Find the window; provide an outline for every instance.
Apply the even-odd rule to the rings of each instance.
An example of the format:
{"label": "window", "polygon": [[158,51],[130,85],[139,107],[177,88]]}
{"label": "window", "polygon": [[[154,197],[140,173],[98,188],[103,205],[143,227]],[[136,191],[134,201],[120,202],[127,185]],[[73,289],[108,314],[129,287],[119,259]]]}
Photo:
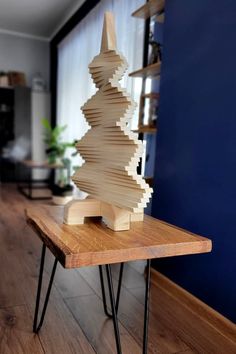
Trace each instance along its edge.
{"label": "window", "polygon": [[[80,107],[97,91],[88,70],[88,64],[92,61],[93,57],[99,53],[102,33],[103,17],[105,11],[112,11],[115,16],[118,50],[125,56],[129,64],[128,72],[133,71],[142,67],[144,22],[131,17],[132,12],[143,3],[143,0],[102,0],[70,33],[59,45],[58,50],[58,78],[57,101],[57,123],[61,125],[67,124],[68,128],[65,132],[64,138],[68,141],[81,138],[87,130],[88,126],[82,113]],[[127,72],[120,85],[127,87],[128,92],[138,104],[141,88],[141,79],[135,79],[129,78]],[[137,124],[138,109],[136,109],[135,116],[132,126]],[[76,164],[80,165],[83,161],[79,156]]]}

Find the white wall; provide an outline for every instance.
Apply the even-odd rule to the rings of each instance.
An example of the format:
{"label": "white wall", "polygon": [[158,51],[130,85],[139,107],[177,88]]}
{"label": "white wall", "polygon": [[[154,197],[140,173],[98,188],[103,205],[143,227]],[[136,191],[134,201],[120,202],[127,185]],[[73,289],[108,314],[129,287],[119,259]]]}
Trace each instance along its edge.
{"label": "white wall", "polygon": [[49,86],[49,42],[43,41],[36,39],[28,38],[0,32],[0,71],[11,71],[9,70],[25,72],[27,80],[27,85],[31,87],[31,81],[36,72],[40,72],[46,81],[48,88]]}
{"label": "white wall", "polygon": [[[45,151],[46,147],[43,139],[43,135],[44,129],[41,122],[43,118],[50,119],[50,96],[48,93],[38,92],[32,92],[31,97],[31,108],[32,112],[31,117],[32,141],[32,160],[39,162],[46,162],[47,158]],[[43,179],[47,178],[48,174],[48,170],[35,169],[33,172],[33,179]]]}

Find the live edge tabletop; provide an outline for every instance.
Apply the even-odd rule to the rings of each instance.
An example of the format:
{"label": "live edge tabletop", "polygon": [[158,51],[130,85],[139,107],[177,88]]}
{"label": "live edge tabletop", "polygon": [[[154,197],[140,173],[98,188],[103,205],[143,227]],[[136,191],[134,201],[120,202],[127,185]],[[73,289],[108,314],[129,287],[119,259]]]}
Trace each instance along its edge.
{"label": "live edge tabletop", "polygon": [[115,232],[107,228],[100,219],[91,220],[83,225],[69,225],[63,224],[63,207],[53,206],[37,206],[26,209],[26,215],[27,221],[37,233],[42,240],[51,251],[64,268],[77,268],[85,266],[99,265],[117,263],[135,260],[148,259],[181,255],[193,254],[210,252],[212,246],[210,240],[173,226],[149,216],[145,216],[143,222],[133,222],[130,231],[121,231]]}

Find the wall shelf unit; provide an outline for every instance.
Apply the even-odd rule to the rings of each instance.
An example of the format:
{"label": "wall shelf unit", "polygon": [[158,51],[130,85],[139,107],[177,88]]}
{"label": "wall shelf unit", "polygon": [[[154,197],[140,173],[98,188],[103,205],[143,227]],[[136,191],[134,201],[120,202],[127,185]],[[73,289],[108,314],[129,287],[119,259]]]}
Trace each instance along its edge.
{"label": "wall shelf unit", "polygon": [[146,4],[141,7],[131,14],[134,17],[140,18],[145,20],[152,16],[153,16],[164,11],[165,0],[149,0]]}
{"label": "wall shelf unit", "polygon": [[144,39],[143,62],[143,67],[129,74],[130,78],[142,78],[142,85],[140,97],[138,127],[132,131],[136,132],[139,136],[139,139],[145,141],[145,151],[138,168],[138,173],[149,176],[150,177],[144,177],[149,184],[153,186],[153,177],[154,169],[155,149],[158,117],[159,95],[159,84],[158,80],[160,79],[162,62],[161,64],[162,54],[162,36],[155,37],[156,29],[160,30],[165,18],[164,8],[165,6],[165,0],[148,0],[145,4],[132,13],[132,16],[138,19],[142,19],[144,22]]}

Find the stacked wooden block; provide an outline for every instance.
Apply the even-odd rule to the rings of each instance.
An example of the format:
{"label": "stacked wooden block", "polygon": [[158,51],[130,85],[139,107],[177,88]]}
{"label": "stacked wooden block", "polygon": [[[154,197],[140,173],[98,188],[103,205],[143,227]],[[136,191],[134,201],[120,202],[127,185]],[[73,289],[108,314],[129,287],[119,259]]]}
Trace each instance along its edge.
{"label": "stacked wooden block", "polygon": [[[73,175],[73,180],[78,187],[83,191],[87,192],[90,196],[98,201],[105,203],[113,207],[127,211],[128,218],[132,221],[132,215],[136,213],[139,217],[133,215],[133,220],[142,219],[143,209],[147,204],[151,196],[152,190],[140,175],[137,174],[137,166],[142,154],[143,147],[142,142],[138,140],[137,134],[132,132],[129,125],[133,112],[135,108],[135,104],[130,97],[120,85],[119,82],[127,68],[127,63],[124,57],[116,51],[116,46],[114,26],[114,22],[112,14],[106,12],[104,22],[102,43],[100,55],[96,56],[89,66],[89,70],[98,90],[94,96],[92,96],[82,108],[84,114],[91,128],[78,143],[77,147],[85,162],[81,168]],[[100,214],[104,216],[101,210],[100,208]]]}

